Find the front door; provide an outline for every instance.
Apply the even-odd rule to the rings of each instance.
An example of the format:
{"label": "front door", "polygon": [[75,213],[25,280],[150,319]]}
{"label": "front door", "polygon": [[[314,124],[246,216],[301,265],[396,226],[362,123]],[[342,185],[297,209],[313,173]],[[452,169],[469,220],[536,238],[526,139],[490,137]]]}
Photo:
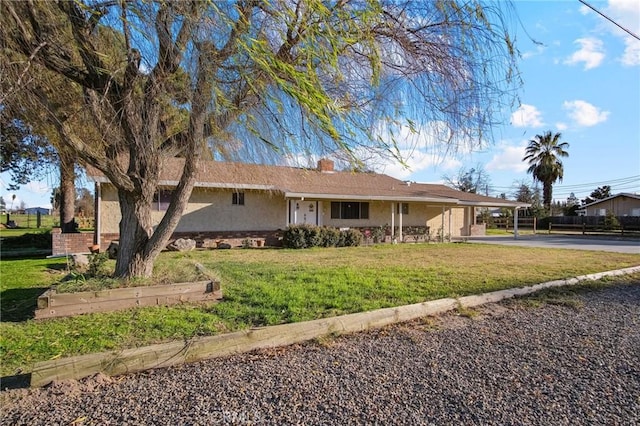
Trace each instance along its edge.
{"label": "front door", "polygon": [[319,212],[318,210],[321,206],[319,201],[299,200],[290,200],[290,224],[302,224],[319,225]]}

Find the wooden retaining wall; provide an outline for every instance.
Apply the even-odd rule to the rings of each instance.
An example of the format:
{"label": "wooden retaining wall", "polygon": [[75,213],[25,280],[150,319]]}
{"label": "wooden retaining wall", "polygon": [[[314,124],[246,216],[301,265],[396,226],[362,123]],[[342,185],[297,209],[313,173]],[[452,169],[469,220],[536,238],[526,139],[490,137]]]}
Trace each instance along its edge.
{"label": "wooden retaining wall", "polygon": [[496,302],[516,296],[529,294],[543,289],[574,284],[587,280],[595,280],[605,277],[640,272],[640,266],[630,268],[581,276],[564,280],[556,280],[527,287],[504,290],[477,295],[468,296],[457,299],[449,298],[392,308],[387,308],[317,320],[252,329],[221,335],[194,338],[188,341],[177,341],[138,348],[84,355],[36,363],[31,374],[31,386],[43,386],[55,380],[78,379],[101,373],[109,375],[119,375],[231,355],[255,350],[289,345],[306,341],[326,335],[352,333],[385,326],[426,316],[439,314],[460,307],[473,307],[488,303]]}
{"label": "wooden retaining wall", "polygon": [[35,318],[40,319],[69,316],[81,314],[121,310],[136,307],[163,305],[163,306],[186,302],[201,301],[212,301],[222,299],[222,294],[219,281],[202,281],[156,286],[123,288],[74,293],[57,293],[55,288],[48,290],[38,298]]}

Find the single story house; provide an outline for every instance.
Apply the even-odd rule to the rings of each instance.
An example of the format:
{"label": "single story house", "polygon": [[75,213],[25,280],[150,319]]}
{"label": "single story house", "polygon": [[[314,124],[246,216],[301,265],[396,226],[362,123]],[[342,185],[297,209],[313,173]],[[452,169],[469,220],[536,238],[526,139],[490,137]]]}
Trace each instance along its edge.
{"label": "single story house", "polygon": [[581,207],[578,211],[580,215],[587,216],[606,216],[607,211],[611,211],[613,215],[618,217],[631,216],[640,216],[640,195],[632,193],[620,193],[615,195],[589,203]]}
{"label": "single story house", "polygon": [[[425,226],[443,236],[457,237],[484,234],[484,225],[475,224],[475,207],[505,207],[517,210],[527,204],[458,191],[442,185],[406,182],[383,174],[334,170],[333,160],[321,159],[315,169],[201,160],[195,186],[186,209],[174,233],[173,238],[188,237],[202,240],[206,238],[239,241],[245,238],[258,238],[266,240],[267,244],[276,244],[280,232],[291,224],[309,224],[342,228],[356,228],[364,230],[387,225],[392,237],[402,240],[402,232],[408,227]],[[96,206],[95,242],[104,248],[113,240],[118,240],[120,213],[117,190],[102,173],[90,167],[86,175],[95,182]],[[159,186],[154,202],[153,220],[158,223],[167,208],[182,171],[184,160],[179,158],[165,158],[162,165]]]}

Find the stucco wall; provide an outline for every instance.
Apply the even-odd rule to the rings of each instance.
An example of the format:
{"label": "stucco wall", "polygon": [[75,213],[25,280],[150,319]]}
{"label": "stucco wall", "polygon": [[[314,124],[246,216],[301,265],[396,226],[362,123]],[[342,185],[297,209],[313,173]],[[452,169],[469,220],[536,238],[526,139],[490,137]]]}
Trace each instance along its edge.
{"label": "stucco wall", "polygon": [[[286,227],[287,213],[286,202],[280,194],[255,191],[245,191],[244,205],[232,205],[232,190],[218,190],[199,188],[195,188],[192,193],[187,207],[175,231],[177,232],[270,230],[282,229]],[[101,233],[119,233],[119,223],[121,218],[116,191],[111,185],[103,185],[101,190],[102,194],[101,213]],[[152,216],[154,225],[159,223],[165,211],[153,211]]]}

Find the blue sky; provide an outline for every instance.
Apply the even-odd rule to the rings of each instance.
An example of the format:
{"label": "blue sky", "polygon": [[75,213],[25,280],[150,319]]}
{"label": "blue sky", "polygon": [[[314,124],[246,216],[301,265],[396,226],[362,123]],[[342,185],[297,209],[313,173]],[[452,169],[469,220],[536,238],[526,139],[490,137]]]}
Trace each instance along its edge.
{"label": "blue sky", "polygon": [[[573,192],[581,200],[598,186],[610,185],[613,192],[640,192],[640,42],[576,0],[558,1],[514,1],[522,25],[517,30],[517,46],[522,56],[519,65],[524,85],[520,96],[521,106],[517,111],[507,112],[507,124],[496,128],[493,142],[483,152],[472,152],[437,160],[425,150],[413,149],[408,160],[411,170],[405,170],[391,163],[381,169],[386,173],[404,179],[422,182],[441,182],[443,176],[456,176],[458,171],[481,165],[490,177],[493,196],[505,192],[509,197],[514,191],[514,182],[531,181],[531,176],[526,173],[527,165],[521,161],[527,142],[545,131],[561,132],[563,141],[570,143],[569,158],[563,160],[564,180],[554,186],[554,200],[563,201]],[[588,3],[636,34],[640,34],[640,0],[587,1]]]}
{"label": "blue sky", "polygon": [[[379,164],[376,170],[399,178],[422,182],[441,182],[444,175],[455,176],[460,169],[481,165],[490,177],[493,196],[505,192],[509,197],[514,191],[514,182],[532,180],[526,172],[527,165],[521,161],[527,141],[546,131],[561,132],[563,141],[569,142],[570,157],[564,160],[564,181],[554,186],[554,200],[564,201],[572,191],[581,200],[598,186],[611,185],[613,192],[640,192],[640,42],[576,0],[550,1],[514,1],[521,24],[516,30],[516,44],[522,56],[519,65],[524,85],[520,94],[521,106],[517,111],[505,111],[505,125],[494,128],[494,140],[481,152],[469,152],[437,159],[421,147],[428,145],[427,140],[417,141],[410,152],[405,152],[410,171],[395,164]],[[616,0],[600,1],[590,0],[590,4],[636,34],[640,34],[640,0]],[[23,200],[27,207],[50,206],[51,187],[57,185],[57,178],[53,175],[42,182],[33,182],[16,192],[15,207]],[[0,194],[10,207],[13,192],[6,190],[7,176],[1,175]]]}

